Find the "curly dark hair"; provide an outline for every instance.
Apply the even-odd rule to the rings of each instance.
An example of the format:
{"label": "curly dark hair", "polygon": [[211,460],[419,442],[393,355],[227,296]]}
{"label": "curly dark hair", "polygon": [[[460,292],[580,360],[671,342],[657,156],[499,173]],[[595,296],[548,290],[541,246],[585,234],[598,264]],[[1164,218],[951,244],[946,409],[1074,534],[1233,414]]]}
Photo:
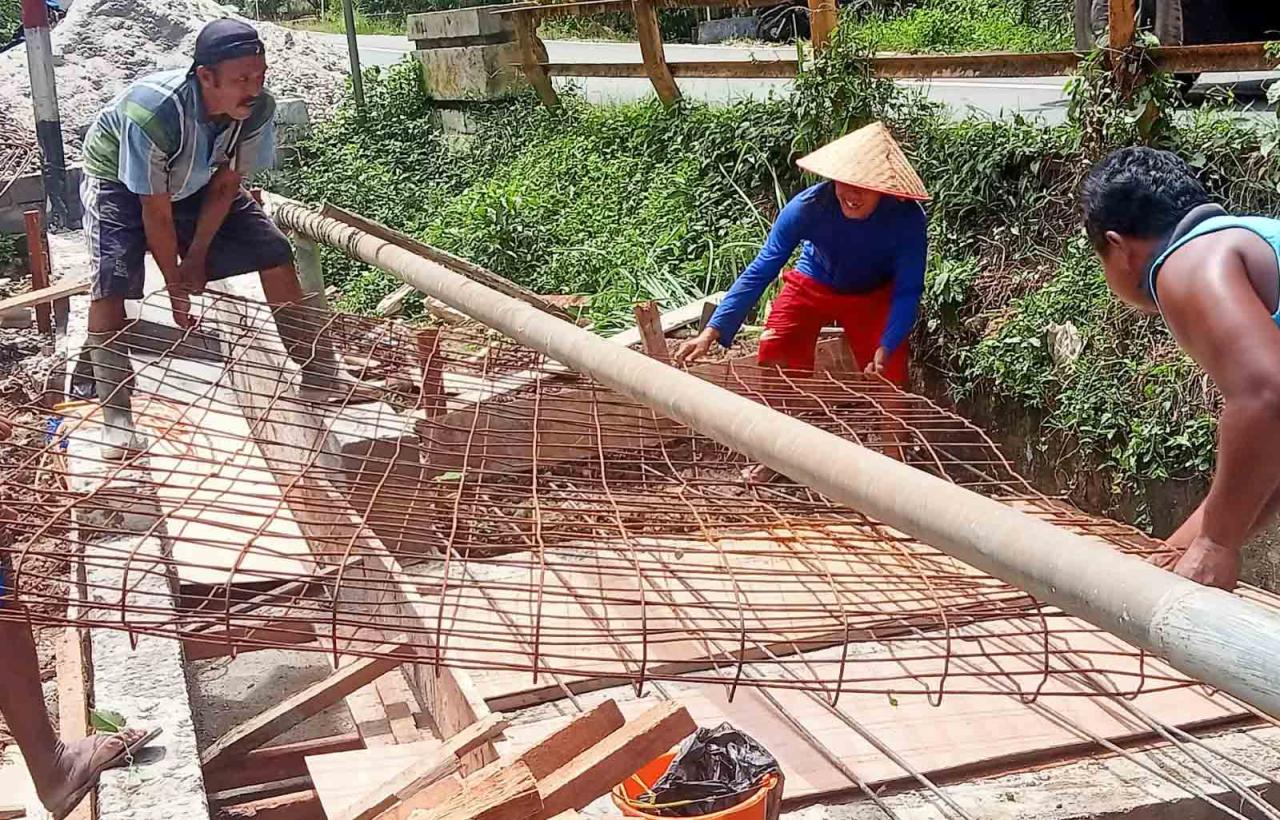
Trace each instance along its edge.
{"label": "curly dark hair", "polygon": [[1211,200],[1189,165],[1173,153],[1145,147],[1129,147],[1117,150],[1096,164],[1085,179],[1081,189],[1081,197],[1086,233],[1096,249],[1102,249],[1106,243],[1105,236],[1108,231],[1141,238],[1159,238],[1169,233],[1190,210]]}

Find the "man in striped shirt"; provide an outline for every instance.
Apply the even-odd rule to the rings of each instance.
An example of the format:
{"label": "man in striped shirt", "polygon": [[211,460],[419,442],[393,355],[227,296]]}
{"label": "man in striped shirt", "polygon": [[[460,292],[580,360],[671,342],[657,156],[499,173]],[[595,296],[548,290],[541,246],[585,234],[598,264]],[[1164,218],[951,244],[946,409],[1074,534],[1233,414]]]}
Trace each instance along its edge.
{"label": "man in striped shirt", "polygon": [[318,321],[308,319],[309,305],[323,306],[323,296],[305,297],[299,285],[288,240],[242,187],[243,179],[274,164],[274,98],[263,88],[267,66],[264,47],[254,28],[241,20],[221,19],[208,23],[197,37],[193,66],[144,76],[124,91],[98,116],[85,137],[82,192],[84,227],[94,267],[88,338],[99,400],[103,402],[105,458],[125,458],[137,449],[129,405],[131,368],[118,333],[126,326],[125,300],[143,298],[145,252],[150,252],[166,283],[176,325],[191,328],[190,295],[202,293],[207,282],[257,270],[286,350],[302,369],[302,399],[313,400],[349,396],[354,388],[339,368],[331,344],[317,336]]}

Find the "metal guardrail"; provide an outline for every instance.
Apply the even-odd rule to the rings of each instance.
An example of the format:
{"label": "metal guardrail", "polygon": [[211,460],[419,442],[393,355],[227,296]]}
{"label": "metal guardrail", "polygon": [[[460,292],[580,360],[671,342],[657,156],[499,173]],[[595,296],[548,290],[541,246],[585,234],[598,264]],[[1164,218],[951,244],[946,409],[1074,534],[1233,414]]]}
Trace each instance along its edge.
{"label": "metal guardrail", "polygon": [[[797,59],[736,61],[666,61],[657,21],[657,10],[676,8],[752,8],[776,5],[779,0],[589,0],[543,4],[519,4],[491,11],[512,18],[520,53],[520,67],[545,104],[558,106],[558,98],[550,80],[551,76],[649,78],[662,101],[670,106],[680,99],[677,78],[794,78],[802,68]],[[991,52],[932,55],[885,55],[872,58],[869,64],[877,75],[898,78],[963,77],[1039,77],[1069,74],[1086,55],[1071,51],[1029,53]],[[545,46],[536,34],[540,21],[552,17],[597,15],[604,13],[634,13],[642,55],[641,63],[552,63],[547,59]],[[1264,41],[1226,44],[1154,47],[1147,52],[1154,69],[1178,73],[1269,70],[1280,65]],[[1110,0],[1108,52],[1118,54],[1130,49],[1136,40],[1136,0]],[[835,0],[809,0],[812,38],[815,50],[823,48],[835,26]]]}

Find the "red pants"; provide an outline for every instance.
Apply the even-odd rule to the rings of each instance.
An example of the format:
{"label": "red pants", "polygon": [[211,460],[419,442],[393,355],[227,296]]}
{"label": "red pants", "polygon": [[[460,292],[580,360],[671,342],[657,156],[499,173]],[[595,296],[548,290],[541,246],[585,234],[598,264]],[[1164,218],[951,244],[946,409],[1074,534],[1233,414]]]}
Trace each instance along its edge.
{"label": "red pants", "polygon": [[[784,285],[778,297],[773,301],[758,351],[758,361],[762,364],[776,364],[785,368],[809,371],[814,369],[816,345],[822,328],[837,321],[844,331],[846,340],[859,367],[864,367],[872,361],[889,316],[892,294],[892,284],[868,293],[848,295],[840,294],[797,271],[789,270],[783,273]],[[909,344],[904,341],[889,357],[882,375],[891,382],[906,387],[908,379]]]}

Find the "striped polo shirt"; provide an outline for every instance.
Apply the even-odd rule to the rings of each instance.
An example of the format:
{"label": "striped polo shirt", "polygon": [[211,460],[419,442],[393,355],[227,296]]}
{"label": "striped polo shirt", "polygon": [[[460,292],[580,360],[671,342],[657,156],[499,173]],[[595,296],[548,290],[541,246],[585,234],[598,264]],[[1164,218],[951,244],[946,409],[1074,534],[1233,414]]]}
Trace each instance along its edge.
{"label": "striped polo shirt", "polygon": [[140,78],[118,95],[97,117],[86,135],[83,150],[83,169],[89,176],[121,183],[138,196],[168,193],[174,201],[188,197],[207,185],[217,167],[230,164],[243,178],[274,163],[274,98],[264,89],[254,104],[250,115],[244,122],[222,117],[210,120],[205,114],[198,78],[187,68],[159,72]]}

